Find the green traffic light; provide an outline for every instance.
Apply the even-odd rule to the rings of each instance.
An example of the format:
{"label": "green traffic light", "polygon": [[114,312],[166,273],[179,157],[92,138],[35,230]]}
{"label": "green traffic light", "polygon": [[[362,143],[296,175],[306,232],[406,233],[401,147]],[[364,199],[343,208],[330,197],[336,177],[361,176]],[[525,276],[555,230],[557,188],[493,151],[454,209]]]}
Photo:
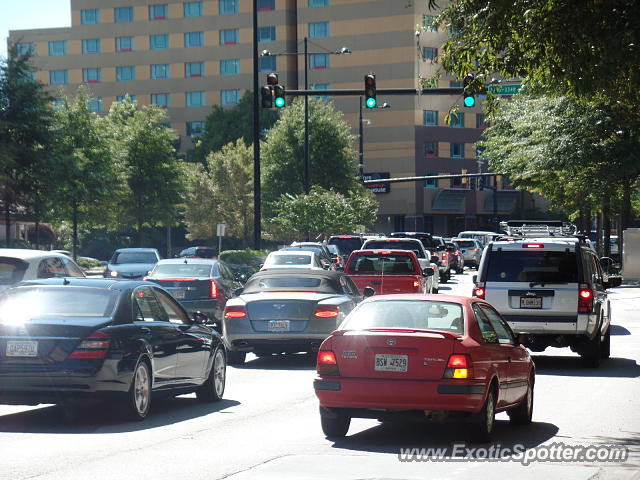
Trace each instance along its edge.
{"label": "green traffic light", "polygon": [[285,106],[285,99],[282,97],[279,97],[275,98],[275,105],[277,108],[281,108]]}
{"label": "green traffic light", "polygon": [[369,108],[375,108],[377,104],[377,100],[374,98],[368,98],[366,101],[366,107]]}
{"label": "green traffic light", "polygon": [[464,98],[464,103],[465,107],[474,107],[475,105],[475,97],[473,96],[468,96]]}

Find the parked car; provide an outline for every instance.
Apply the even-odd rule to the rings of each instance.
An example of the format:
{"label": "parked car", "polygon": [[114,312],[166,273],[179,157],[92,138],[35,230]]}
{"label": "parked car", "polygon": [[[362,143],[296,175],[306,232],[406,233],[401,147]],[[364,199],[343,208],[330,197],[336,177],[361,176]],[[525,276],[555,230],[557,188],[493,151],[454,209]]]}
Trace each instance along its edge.
{"label": "parked car", "polygon": [[37,279],[72,277],[84,279],[85,275],[80,267],[67,255],[50,251],[25,249],[14,249],[0,248],[0,292],[23,281]]}
{"label": "parked car", "polygon": [[437,293],[438,287],[434,283],[433,278],[436,267],[427,267],[423,269],[413,251],[409,250],[375,250],[355,250],[349,257],[344,271],[362,292],[367,286],[373,288],[377,294],[402,293]]}
{"label": "parked car", "polygon": [[461,251],[464,263],[464,266],[468,266],[476,269],[477,270],[480,263],[483,248],[479,241],[475,239],[452,238],[452,242],[456,244]]}
{"label": "parked car", "polygon": [[506,411],[514,424],[529,424],[532,420],[535,367],[528,351],[520,345],[508,325],[491,305],[479,299],[455,296],[411,295],[372,296],[356,307],[335,332],[322,343],[317,359],[317,377],[313,384],[320,403],[321,426],[326,437],[341,437],[347,434],[351,418],[371,418],[380,420],[465,418],[470,424],[469,430],[475,440],[489,440],[494,427],[496,413]]}
{"label": "parked car", "polygon": [[108,263],[103,276],[107,278],[141,279],[149,274],[155,265],[161,258],[157,249],[151,248],[122,248],[116,250]]}
{"label": "parked car", "polygon": [[192,317],[163,289],[147,282],[104,279],[65,278],[27,282],[0,293],[0,404],[27,404],[52,403],[71,404],[101,400],[118,405],[129,418],[140,420],[148,415],[153,398],[162,395],[176,395],[195,391],[198,399],[209,402],[221,399],[225,386],[225,355],[220,336],[202,322],[197,314]]}
{"label": "parked car", "polygon": [[242,287],[242,282],[238,280],[225,263],[219,260],[200,258],[176,258],[159,260],[149,275],[145,279],[161,286],[167,291],[190,313],[200,312],[206,315],[211,323],[215,323],[221,330],[222,313],[228,299],[234,297],[237,289]]}
{"label": "parked car", "polygon": [[279,251],[307,251],[314,252],[318,257],[324,269],[333,269],[336,262],[335,258],[324,244],[319,242],[294,242],[289,246],[281,248]]}
{"label": "parked car", "polygon": [[268,254],[260,270],[262,271],[272,269],[292,268],[313,269],[323,270],[324,268],[315,252],[311,251],[303,251],[279,250]]}
{"label": "parked car", "polygon": [[223,337],[227,351],[227,357],[230,364],[240,364],[245,361],[246,353],[254,352],[258,357],[278,353],[315,352],[323,340],[335,329],[362,298],[355,284],[344,273],[321,270],[283,269],[258,272],[249,279],[239,296],[227,302],[223,318]]}
{"label": "parked car", "polygon": [[217,258],[218,254],[217,250],[211,247],[203,246],[191,246],[193,247],[188,247],[180,251],[178,257],[206,258]]}

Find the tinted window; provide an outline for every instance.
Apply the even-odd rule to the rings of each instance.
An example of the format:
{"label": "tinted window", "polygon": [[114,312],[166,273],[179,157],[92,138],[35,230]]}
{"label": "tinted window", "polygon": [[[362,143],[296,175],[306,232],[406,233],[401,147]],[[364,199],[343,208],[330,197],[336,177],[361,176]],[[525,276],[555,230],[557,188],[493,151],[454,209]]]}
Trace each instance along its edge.
{"label": "tinted window", "polygon": [[489,307],[482,305],[480,308],[487,318],[496,333],[498,340],[499,344],[515,344],[515,340],[510,330],[506,325],[504,321],[496,311]]}
{"label": "tinted window", "polygon": [[17,283],[21,281],[28,266],[28,264],[22,260],[10,258],[0,258],[0,285],[9,285]]}
{"label": "tinted window", "polygon": [[350,254],[352,251],[360,249],[363,243],[362,239],[358,237],[331,237],[328,243],[337,247],[340,254],[345,256]]}
{"label": "tinted window", "polygon": [[368,255],[357,255],[352,260],[349,267],[349,273],[376,274],[382,273],[389,274],[415,273],[415,268],[412,259],[409,255]]}
{"label": "tinted window", "polygon": [[300,247],[285,247],[279,250],[280,251],[308,251],[313,252],[319,255],[322,253],[322,249],[320,247],[312,246],[302,246]]}
{"label": "tinted window", "polygon": [[61,288],[53,287],[23,287],[5,291],[0,297],[0,318],[3,323],[9,323],[44,315],[84,317],[107,317],[111,315],[118,296],[118,292],[99,288],[75,288],[66,286]]}
{"label": "tinted window", "polygon": [[[291,277],[275,277],[273,278],[261,278],[258,283],[260,288],[280,288],[284,287],[289,288],[301,288],[318,287],[322,281],[317,278]],[[251,287],[255,286],[252,283]]]}
{"label": "tinted window", "polygon": [[470,240],[456,240],[454,243],[458,245],[459,248],[476,248],[478,247],[476,243],[474,241]]}
{"label": "tinted window", "polygon": [[209,264],[157,264],[152,273],[153,278],[174,278],[178,277],[183,278],[190,278],[205,277],[209,278],[213,266]]}
{"label": "tinted window", "polygon": [[150,287],[140,287],[134,291],[134,298],[136,306],[136,320],[143,321],[168,321],[168,317],[166,311],[161,306]]}
{"label": "tinted window", "polygon": [[505,282],[531,282],[554,283],[574,283],[578,281],[577,265],[575,252],[535,250],[527,250],[523,249],[518,251],[493,250],[490,254],[486,281]]}
{"label": "tinted window", "polygon": [[375,328],[397,328],[437,330],[453,332],[463,334],[463,313],[462,306],[454,303],[430,301],[376,301],[378,302],[363,303],[348,316],[341,328],[353,330]]}
{"label": "tinted window", "polygon": [[420,258],[424,258],[424,254],[422,249],[418,248],[414,242],[392,241],[394,242],[379,240],[370,241],[366,243],[365,249],[378,249],[409,250],[414,251],[416,255]]}
{"label": "tinted window", "polygon": [[341,292],[341,287],[335,278],[329,278],[304,274],[297,275],[293,273],[289,275],[275,274],[272,276],[261,274],[257,274],[250,278],[247,282],[244,289],[244,293],[254,293],[262,291],[292,291],[311,291],[325,293],[334,293]]}
{"label": "tinted window", "polygon": [[270,265],[310,265],[311,261],[311,255],[297,254],[292,254],[290,255],[270,255],[265,262],[265,266]]}
{"label": "tinted window", "polygon": [[65,269],[61,258],[53,257],[52,258],[48,258],[41,261],[38,267],[37,278],[62,278],[67,276],[67,273]]}
{"label": "tinted window", "polygon": [[154,253],[148,252],[116,252],[110,263],[115,264],[142,263],[140,264],[156,263],[158,259]]}
{"label": "tinted window", "polygon": [[434,241],[431,235],[425,234],[415,234],[397,233],[393,233],[389,236],[394,237],[400,237],[415,238],[421,241],[421,242],[425,248],[435,248],[438,243]]}
{"label": "tinted window", "polygon": [[169,297],[162,292],[156,290],[156,295],[160,304],[168,316],[168,320],[172,323],[181,324],[191,324],[188,317],[183,310],[178,307]]}
{"label": "tinted window", "polygon": [[63,258],[62,260],[65,266],[68,276],[73,277],[75,277],[84,278],[85,276],[83,272],[72,260],[67,258]]}
{"label": "tinted window", "polygon": [[497,333],[484,313],[482,312],[477,304],[473,304],[472,308],[474,313],[475,318],[481,332],[483,339],[486,343],[499,343]]}

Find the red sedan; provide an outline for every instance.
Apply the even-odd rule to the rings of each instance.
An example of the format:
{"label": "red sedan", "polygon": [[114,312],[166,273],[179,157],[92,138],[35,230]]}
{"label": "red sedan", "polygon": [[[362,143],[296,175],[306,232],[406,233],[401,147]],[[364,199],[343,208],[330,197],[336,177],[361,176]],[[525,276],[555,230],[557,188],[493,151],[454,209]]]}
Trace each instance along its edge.
{"label": "red sedan", "polygon": [[485,442],[491,437],[496,413],[506,411],[514,424],[529,424],[532,418],[535,366],[527,350],[519,344],[509,326],[492,306],[481,299],[455,296],[416,294],[372,296],[357,306],[344,321],[322,344],[318,353],[317,370],[318,376],[314,382],[315,392],[320,401],[321,428],[327,437],[341,437],[347,434],[351,418],[372,418],[386,420],[404,416],[429,419],[464,418],[470,422],[472,438]]}

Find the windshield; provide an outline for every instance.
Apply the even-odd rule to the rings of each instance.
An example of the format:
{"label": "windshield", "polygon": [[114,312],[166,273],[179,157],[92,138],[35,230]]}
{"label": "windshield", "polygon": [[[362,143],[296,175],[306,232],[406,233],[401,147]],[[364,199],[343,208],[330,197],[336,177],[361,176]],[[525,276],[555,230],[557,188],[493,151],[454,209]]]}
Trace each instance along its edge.
{"label": "windshield", "polygon": [[265,262],[264,266],[279,265],[296,265],[300,266],[305,265],[310,265],[312,257],[311,255],[301,254],[291,254],[289,255],[272,255],[268,256]]}
{"label": "windshield", "polygon": [[362,238],[356,237],[331,237],[328,243],[331,245],[335,245],[341,255],[348,256],[352,251],[360,249],[363,243]]}
{"label": "windshield", "polygon": [[66,287],[20,287],[14,289],[6,290],[0,297],[0,323],[12,323],[43,315],[82,317],[107,317],[111,316],[118,297],[118,291],[87,287],[80,288]]}
{"label": "windshield", "polygon": [[110,263],[115,264],[146,264],[155,263],[159,260],[154,253],[150,252],[118,252],[114,254],[114,255]]}
{"label": "windshield", "polygon": [[415,274],[415,268],[412,259],[409,255],[401,254],[397,255],[379,254],[368,254],[364,255],[359,255],[353,258],[348,268],[350,273],[371,274],[379,274],[383,273],[388,274]]}
{"label": "windshield", "polygon": [[378,249],[401,250],[409,250],[414,252],[418,258],[424,258],[424,254],[423,250],[417,246],[415,242],[411,241],[392,241],[377,240],[373,241],[370,241],[366,243],[365,249]]}
{"label": "windshield", "polygon": [[428,234],[423,234],[415,233],[417,234],[405,233],[393,233],[389,236],[397,238],[407,237],[405,238],[414,238],[420,240],[424,247],[428,249],[429,248],[435,248],[440,242],[435,242],[432,236]]}
{"label": "windshield", "polygon": [[528,282],[551,283],[574,283],[578,281],[576,251],[522,251],[525,249],[517,251],[492,251],[489,260],[489,266],[486,281],[505,282]]}
{"label": "windshield", "polygon": [[169,278],[174,277],[187,278],[210,277],[212,272],[212,264],[186,264],[182,263],[180,264],[157,264],[155,268],[151,273],[151,277],[158,278]]}
{"label": "windshield", "polygon": [[477,248],[477,244],[474,241],[470,240],[456,240],[454,243],[460,248]]}
{"label": "windshield", "polygon": [[415,301],[395,300],[393,301],[378,301],[361,304],[348,316],[339,329],[354,330],[377,328],[420,329],[437,330],[463,334],[463,313],[462,306],[454,303],[434,301]]}
{"label": "windshield", "polygon": [[322,251],[323,250],[319,247],[315,246],[298,246],[294,247],[290,246],[289,247],[285,247],[279,250],[280,251],[306,251],[313,252],[319,255]]}

